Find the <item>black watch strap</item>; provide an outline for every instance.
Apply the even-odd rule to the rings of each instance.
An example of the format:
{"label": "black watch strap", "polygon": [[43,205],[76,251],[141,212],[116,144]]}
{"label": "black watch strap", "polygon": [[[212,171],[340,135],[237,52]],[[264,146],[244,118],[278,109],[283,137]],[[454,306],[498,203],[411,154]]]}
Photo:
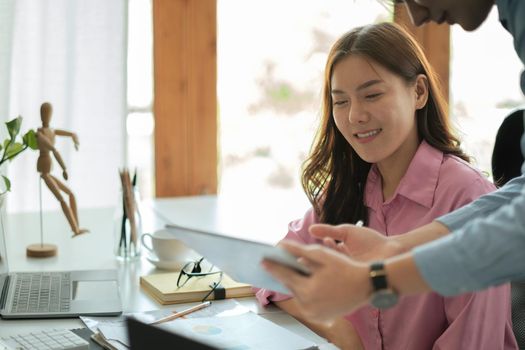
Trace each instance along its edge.
{"label": "black watch strap", "polygon": [[376,291],[383,290],[388,288],[388,284],[384,267],[384,263],[382,262],[373,262],[370,266],[370,273],[371,281],[375,292]]}

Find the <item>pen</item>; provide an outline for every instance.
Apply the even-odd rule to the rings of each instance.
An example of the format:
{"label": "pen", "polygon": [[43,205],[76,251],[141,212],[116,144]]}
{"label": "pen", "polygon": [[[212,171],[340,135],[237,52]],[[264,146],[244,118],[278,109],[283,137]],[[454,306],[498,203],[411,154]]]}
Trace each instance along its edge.
{"label": "pen", "polygon": [[184,310],[162,318],[151,323],[149,324],[153,325],[173,320],[202,309],[211,305],[211,301],[207,301],[202,303]]}

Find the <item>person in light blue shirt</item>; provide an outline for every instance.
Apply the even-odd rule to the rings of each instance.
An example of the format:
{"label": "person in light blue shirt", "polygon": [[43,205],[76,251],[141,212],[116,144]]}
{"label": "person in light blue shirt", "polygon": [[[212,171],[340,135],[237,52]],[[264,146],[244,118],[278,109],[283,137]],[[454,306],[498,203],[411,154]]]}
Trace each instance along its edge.
{"label": "person in light blue shirt", "polygon": [[[437,219],[433,222],[403,235],[386,238],[369,229],[351,225],[313,225],[309,231],[312,235],[323,240],[331,249],[319,246],[303,246],[289,242],[282,243],[283,247],[298,257],[312,270],[309,276],[301,275],[276,263],[265,261],[263,267],[290,289],[303,308],[305,315],[319,321],[329,320],[336,316],[352,311],[371,300],[373,305],[387,305],[396,304],[394,296],[420,293],[433,290],[446,296],[483,289],[510,281],[525,279],[525,176],[523,175],[509,182],[499,190],[487,195],[456,211]],[[427,22],[458,24],[468,31],[475,30],[484,22],[493,6],[497,6],[501,23],[513,36],[515,51],[525,64],[525,0],[405,0],[404,3],[414,24],[421,25]],[[521,88],[525,94],[525,72],[521,73]],[[522,152],[525,156],[525,134],[521,140]],[[521,169],[525,173],[525,163]]]}
{"label": "person in light blue shirt", "polygon": [[[424,246],[418,247],[414,250],[415,261],[423,276],[433,289],[444,295],[453,295],[468,290],[477,290],[508,281],[525,279],[525,186],[525,162],[522,166],[522,175],[501,188],[499,191],[481,198],[470,205],[442,217],[437,220],[447,227],[453,234]],[[525,0],[496,0],[500,22],[512,35],[515,49],[521,61],[525,63]],[[521,89],[525,95],[525,72],[521,73]],[[525,134],[521,140],[522,154],[525,154]],[[455,273],[447,273],[451,270]]]}

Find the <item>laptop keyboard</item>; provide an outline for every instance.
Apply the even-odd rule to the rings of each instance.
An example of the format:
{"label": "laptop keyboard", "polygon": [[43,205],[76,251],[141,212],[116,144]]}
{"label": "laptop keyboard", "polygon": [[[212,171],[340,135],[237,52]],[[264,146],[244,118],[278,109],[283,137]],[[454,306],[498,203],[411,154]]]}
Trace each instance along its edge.
{"label": "laptop keyboard", "polygon": [[57,312],[67,312],[70,307],[70,273],[66,272],[39,272],[37,273],[17,273],[14,295],[11,309],[13,313],[34,313]]}
{"label": "laptop keyboard", "polygon": [[89,350],[90,346],[89,343],[71,330],[63,329],[57,330],[41,330],[26,334],[22,334],[0,337],[0,349],[11,350]]}

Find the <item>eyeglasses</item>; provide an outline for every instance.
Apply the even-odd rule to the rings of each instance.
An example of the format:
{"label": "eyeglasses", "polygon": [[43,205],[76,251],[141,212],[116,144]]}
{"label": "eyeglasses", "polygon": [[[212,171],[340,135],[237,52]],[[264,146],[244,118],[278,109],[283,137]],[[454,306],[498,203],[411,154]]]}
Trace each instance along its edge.
{"label": "eyeglasses", "polygon": [[210,275],[217,275],[219,279],[208,286],[212,289],[203,297],[202,302],[205,302],[207,298],[218,289],[222,281],[223,276],[223,272],[219,270],[213,271],[214,265],[211,265],[209,271],[205,272],[202,272],[202,267],[201,265],[204,259],[204,256],[198,260],[186,263],[182,268],[179,274],[177,281],[177,288],[183,287],[192,277],[197,277],[197,278]]}

